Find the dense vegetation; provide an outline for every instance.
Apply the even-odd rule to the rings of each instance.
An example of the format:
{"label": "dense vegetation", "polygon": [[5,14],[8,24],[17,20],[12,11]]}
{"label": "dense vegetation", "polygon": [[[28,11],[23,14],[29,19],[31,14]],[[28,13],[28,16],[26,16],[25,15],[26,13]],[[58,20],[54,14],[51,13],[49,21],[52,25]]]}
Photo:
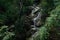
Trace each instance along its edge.
{"label": "dense vegetation", "polygon": [[[60,0],[0,0],[0,40],[60,40]],[[34,32],[33,30],[31,31],[30,32],[31,28],[32,23],[33,25],[32,18],[34,18],[30,15],[33,9],[33,7],[37,6],[41,9],[43,9],[36,12],[40,12],[39,11],[42,13],[41,17],[42,15],[41,20],[41,26],[40,24],[38,28],[40,29],[36,32],[38,33],[34,35],[35,34],[31,32],[33,31]],[[32,35],[33,35],[35,36],[31,38]]]}

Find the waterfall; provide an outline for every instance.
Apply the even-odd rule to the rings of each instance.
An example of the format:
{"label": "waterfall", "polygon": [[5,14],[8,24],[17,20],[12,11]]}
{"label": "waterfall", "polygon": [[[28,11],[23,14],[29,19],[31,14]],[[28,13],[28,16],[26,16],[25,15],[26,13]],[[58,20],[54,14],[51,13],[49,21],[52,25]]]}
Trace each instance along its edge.
{"label": "waterfall", "polygon": [[[40,10],[40,8],[38,7],[35,8],[32,11],[31,15],[33,18],[32,18],[32,21],[33,21],[34,25],[33,25],[33,28],[32,28],[33,30],[37,30],[39,28],[36,26],[37,24],[41,20],[41,12],[39,11],[39,12],[36,11]],[[34,13],[37,12],[36,14]],[[36,16],[35,15],[36,15]],[[34,17],[35,16],[35,17]]]}
{"label": "waterfall", "polygon": [[36,27],[38,21],[41,20],[41,13],[40,12],[36,13],[38,14],[37,17],[33,18],[34,26]]}
{"label": "waterfall", "polygon": [[39,8],[41,7],[35,6],[34,6],[32,11],[31,14],[32,20],[34,24],[31,25],[31,27],[32,27],[30,31],[31,31],[32,34],[30,38],[27,39],[29,40],[33,40],[34,37],[38,35],[39,27],[35,26],[39,23],[40,23],[41,17],[42,15],[41,10],[43,10]]}

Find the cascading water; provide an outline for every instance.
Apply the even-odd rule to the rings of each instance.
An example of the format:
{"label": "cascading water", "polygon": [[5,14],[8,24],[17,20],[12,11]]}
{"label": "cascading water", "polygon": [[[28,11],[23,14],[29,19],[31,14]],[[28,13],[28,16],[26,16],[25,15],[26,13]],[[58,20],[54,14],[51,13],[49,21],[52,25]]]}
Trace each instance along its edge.
{"label": "cascading water", "polygon": [[[37,12],[41,8],[37,7],[33,9],[31,15],[36,17],[33,17],[32,21],[33,21],[34,25],[33,25],[33,28],[32,28],[33,30],[37,30],[38,28],[36,25],[38,25],[38,23],[41,20],[41,12]],[[33,13],[37,12],[36,14]],[[35,16],[36,15],[36,16]]]}
{"label": "cascading water", "polygon": [[28,40],[34,40],[32,39],[38,35],[39,27],[36,27],[40,25],[39,23],[41,22],[41,18],[42,14],[40,10],[41,10],[40,7],[36,6],[33,7],[32,5],[33,9],[31,13],[32,21],[33,21],[33,25],[31,25],[32,29],[31,30],[32,35],[31,36]]}

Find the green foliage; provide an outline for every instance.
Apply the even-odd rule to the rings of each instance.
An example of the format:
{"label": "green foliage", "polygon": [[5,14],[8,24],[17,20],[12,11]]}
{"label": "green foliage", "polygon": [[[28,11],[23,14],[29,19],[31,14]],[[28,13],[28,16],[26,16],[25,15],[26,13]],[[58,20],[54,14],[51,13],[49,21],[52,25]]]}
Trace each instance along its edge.
{"label": "green foliage", "polygon": [[[29,29],[25,26],[25,18],[27,13],[31,13],[29,12],[30,11],[28,7],[33,5],[35,0],[22,0],[22,1],[21,0],[0,0],[0,7],[1,9],[0,9],[0,25],[1,27],[0,27],[0,40],[14,40],[14,38],[15,36],[18,36],[18,39],[21,36],[21,38],[24,38],[24,37],[26,38],[25,36],[26,36],[26,32],[27,31],[26,28]],[[35,37],[34,40],[48,40],[48,38],[50,34],[49,33],[51,30],[52,26],[53,28],[59,28],[60,27],[60,0],[41,0],[41,2],[39,4],[36,1],[37,5],[41,4],[42,14],[48,14],[49,13],[49,17],[46,17],[46,20],[45,22],[44,25],[42,25],[42,27],[40,27],[40,30],[38,31],[38,36]],[[11,27],[12,24],[14,24],[15,27],[15,30],[11,32],[7,30],[9,30],[9,27]],[[59,34],[60,35],[59,33],[60,33],[58,30],[56,30],[58,35]],[[3,24],[3,25],[8,25],[8,26],[1,26]],[[20,9],[21,6],[23,7]],[[28,27],[30,27],[29,25]],[[22,3],[20,4],[20,3]],[[40,0],[39,1],[40,1]],[[21,2],[20,1],[21,1]],[[16,33],[16,34],[15,33]]]}
{"label": "green foliage", "polygon": [[22,0],[24,6],[28,6],[33,5],[34,0]]}
{"label": "green foliage", "polygon": [[56,6],[60,5],[60,0],[53,0],[54,2],[55,7]]}
{"label": "green foliage", "polygon": [[5,23],[9,20],[15,21],[19,11],[17,3],[17,0],[8,0],[10,1],[6,0],[0,0],[0,7],[2,8],[2,12],[0,12],[0,21],[1,23]]}
{"label": "green foliage", "polygon": [[47,40],[49,35],[47,34],[49,34],[46,28],[47,27],[41,27],[39,31],[38,32],[39,35],[35,37],[37,38],[34,38],[34,40]]}
{"label": "green foliage", "polygon": [[14,36],[13,38],[14,34],[10,32],[7,32],[5,36],[4,36],[2,40],[14,40]]}
{"label": "green foliage", "polygon": [[12,32],[8,32],[7,28],[8,30],[8,26],[3,26],[1,27],[0,28],[0,40],[12,40],[14,35],[16,35]]}

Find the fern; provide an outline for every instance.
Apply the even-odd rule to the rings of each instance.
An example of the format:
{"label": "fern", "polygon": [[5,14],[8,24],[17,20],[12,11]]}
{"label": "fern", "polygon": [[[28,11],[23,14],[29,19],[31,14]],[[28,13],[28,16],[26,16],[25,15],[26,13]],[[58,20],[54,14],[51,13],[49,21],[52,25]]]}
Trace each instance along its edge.
{"label": "fern", "polygon": [[0,28],[0,40],[10,40],[8,39],[12,40],[14,35],[16,35],[12,32],[8,32],[7,28],[9,27],[7,26],[3,26],[1,27]]}

